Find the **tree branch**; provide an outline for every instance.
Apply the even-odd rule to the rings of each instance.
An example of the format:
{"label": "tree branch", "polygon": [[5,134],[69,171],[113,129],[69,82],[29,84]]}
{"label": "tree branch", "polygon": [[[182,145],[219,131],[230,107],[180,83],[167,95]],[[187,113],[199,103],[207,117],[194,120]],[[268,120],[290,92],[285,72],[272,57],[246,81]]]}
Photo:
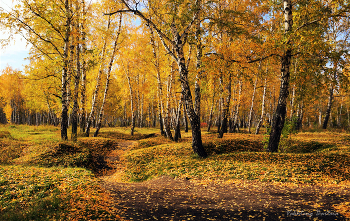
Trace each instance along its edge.
{"label": "tree branch", "polygon": [[21,35],[26,41],[30,43],[44,55],[45,55],[51,60],[55,60],[53,58],[48,55],[48,53],[46,53],[41,49],[33,42],[29,39],[25,37],[25,35],[21,33]]}
{"label": "tree branch", "polygon": [[44,38],[39,34],[31,27],[25,22],[23,21],[18,17],[12,14],[9,14],[22,24],[26,27],[33,33],[43,41],[52,45],[57,52],[58,52],[61,57],[63,57],[62,54],[57,47],[53,42]]}
{"label": "tree branch", "polygon": [[46,22],[60,35],[63,40],[64,38],[64,37],[62,33],[61,34],[60,30],[55,27],[50,21],[45,18],[40,14],[34,11],[34,10],[30,4],[29,5],[28,1],[25,0],[25,2],[33,14],[42,19]]}
{"label": "tree branch", "polygon": [[127,4],[125,0],[122,0],[123,5],[128,9],[120,10],[110,13],[104,15],[113,15],[117,13],[126,13],[131,12],[139,17],[147,23],[151,25],[157,33],[160,36],[167,41],[171,43],[170,44],[174,46],[174,42],[165,35],[152,21],[144,16],[144,14],[137,9],[133,9]]}
{"label": "tree branch", "polygon": [[275,56],[282,57],[278,54],[271,54],[266,56],[251,60],[250,58],[248,61],[237,60],[231,59],[225,59],[224,55],[220,53],[212,52],[208,53],[206,53],[205,56],[212,55],[214,55],[223,60],[231,63],[254,63],[260,61],[262,61],[270,57]]}
{"label": "tree branch", "polygon": [[303,28],[307,26],[318,22],[322,20],[323,19],[316,19],[316,20],[309,22],[305,22],[300,26],[294,30],[296,32]]}

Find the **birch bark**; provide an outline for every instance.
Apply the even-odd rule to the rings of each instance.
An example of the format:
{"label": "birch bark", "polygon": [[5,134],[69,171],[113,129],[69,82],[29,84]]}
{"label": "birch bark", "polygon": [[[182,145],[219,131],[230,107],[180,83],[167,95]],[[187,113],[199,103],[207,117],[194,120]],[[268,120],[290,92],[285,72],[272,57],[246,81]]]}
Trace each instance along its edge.
{"label": "birch bark", "polygon": [[[226,86],[227,95],[225,104],[223,106],[222,116],[222,120],[220,129],[219,133],[218,138],[222,138],[224,133],[227,132],[227,128],[228,120],[229,110],[231,98],[231,83],[232,75],[230,71],[228,82]],[[223,83],[221,77],[221,83]]]}
{"label": "birch bark", "polygon": [[256,129],[255,134],[259,134],[260,126],[261,128],[265,115],[265,102],[266,96],[267,80],[267,76],[266,76],[264,81],[263,92],[262,102],[261,106],[262,106],[260,119],[257,125]]}
{"label": "birch bark", "polygon": [[[180,32],[174,23],[171,23],[170,27],[172,34],[171,39],[163,32],[159,28],[156,24],[152,22],[151,18],[147,18],[142,12],[137,9],[137,3],[135,7],[131,7],[130,2],[125,0],[121,0],[121,3],[125,6],[127,10],[123,10],[118,12],[132,12],[151,26],[157,33],[162,42],[164,47],[168,53],[174,60],[177,63],[179,75],[179,80],[181,84],[182,95],[184,96],[184,103],[186,107],[187,114],[189,118],[191,124],[192,132],[192,147],[193,151],[201,157],[206,157],[207,155],[203,146],[202,142],[200,124],[200,116],[196,113],[193,101],[188,78],[188,69],[186,65],[186,60],[184,54],[184,47],[186,43],[189,32],[193,25],[197,20],[200,9],[198,7],[194,13],[194,17],[184,29]],[[196,6],[201,3],[199,0],[195,2]],[[170,50],[169,44],[172,48]]]}
{"label": "birch bark", "polygon": [[[268,148],[267,148],[269,152],[277,152],[280,139],[285,120],[286,114],[286,106],[287,100],[289,93],[289,88],[290,68],[292,53],[292,44],[289,39],[286,44],[286,48],[282,56],[281,69],[281,81],[280,92],[277,107],[275,113],[273,117],[273,123],[271,128],[271,132],[269,140]],[[293,21],[291,0],[284,0],[284,23],[285,33],[287,36],[291,33]]]}
{"label": "birch bark", "polygon": [[111,55],[109,65],[107,71],[106,81],[103,99],[99,114],[97,122],[96,130],[93,136],[96,137],[97,137],[98,134],[101,127],[104,112],[104,108],[106,101],[108,93],[108,91],[110,83],[110,77],[113,64],[117,51],[118,42],[121,31],[122,16],[120,16],[118,31],[117,35],[115,39],[113,47],[113,51]]}
{"label": "birch bark", "polygon": [[68,95],[67,91],[68,85],[68,80],[69,52],[70,33],[71,19],[71,14],[68,0],[65,0],[66,26],[64,41],[63,63],[62,77],[61,84],[62,101],[61,122],[61,139],[64,140],[68,140],[68,136],[67,132],[68,126]]}
{"label": "birch bark", "polygon": [[[103,73],[105,56],[106,54],[106,50],[108,38],[108,34],[106,33],[104,41],[104,46],[103,44],[102,52],[100,60],[100,64],[98,74],[96,80],[96,84],[95,89],[93,95],[91,109],[89,116],[87,120],[86,128],[85,132],[85,136],[88,137],[89,137],[90,132],[90,128],[93,122],[92,122],[94,117],[95,111],[97,104],[98,94],[100,87],[100,81],[102,73]],[[110,16],[109,17],[107,27],[107,31],[109,30],[111,21]]]}
{"label": "birch bark", "polygon": [[[248,117],[248,133],[251,133],[252,119],[253,111],[254,107],[254,103],[256,90],[258,78],[258,75],[257,75],[254,83],[253,90],[251,105]],[[261,64],[260,65],[261,67]]]}

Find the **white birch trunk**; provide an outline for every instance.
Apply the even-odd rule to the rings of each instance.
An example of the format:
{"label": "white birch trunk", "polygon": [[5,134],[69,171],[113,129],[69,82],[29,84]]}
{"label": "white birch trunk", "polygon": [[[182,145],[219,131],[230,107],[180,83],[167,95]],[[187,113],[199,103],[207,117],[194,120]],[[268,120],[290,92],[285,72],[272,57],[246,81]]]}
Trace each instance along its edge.
{"label": "white birch trunk", "polygon": [[[253,89],[252,100],[250,110],[248,117],[248,133],[251,133],[252,116],[253,114],[254,104],[256,89],[258,79],[258,75],[257,75],[255,80]],[[261,69],[260,67],[259,70]],[[261,64],[260,65],[261,67]]]}
{"label": "white birch trunk", "polygon": [[[96,80],[96,84],[92,99],[91,111],[87,120],[87,123],[85,132],[85,136],[88,137],[89,137],[91,124],[94,117],[96,106],[97,104],[98,94],[100,86],[100,82],[101,76],[103,72],[104,66],[104,61],[106,53],[106,49],[108,40],[108,35],[107,33],[104,40],[104,44],[102,50],[102,54],[100,60],[100,64],[98,74]],[[109,30],[111,21],[110,16],[109,16],[107,28],[107,32]]]}

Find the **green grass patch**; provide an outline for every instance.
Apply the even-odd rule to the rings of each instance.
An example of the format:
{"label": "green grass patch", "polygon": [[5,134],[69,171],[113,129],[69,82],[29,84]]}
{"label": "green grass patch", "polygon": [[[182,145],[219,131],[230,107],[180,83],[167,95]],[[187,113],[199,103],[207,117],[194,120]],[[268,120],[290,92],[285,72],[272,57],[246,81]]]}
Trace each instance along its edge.
{"label": "green grass patch", "polygon": [[129,133],[131,133],[130,128],[123,127],[119,127],[117,128],[103,128],[99,134],[100,137],[102,137],[114,139],[133,140],[137,140],[146,139],[150,137],[154,137],[159,130],[158,130],[154,128],[135,128],[134,134],[133,136]]}
{"label": "green grass patch", "polygon": [[0,125],[0,164],[10,164],[15,162],[18,163],[18,158],[23,158],[30,159],[40,154],[44,151],[54,143],[60,140],[59,134],[59,130],[57,127],[49,126],[41,126],[15,125]]}
{"label": "green grass patch", "polygon": [[[184,160],[192,160],[191,156],[192,152],[190,146],[191,145],[177,144],[165,144],[157,146],[141,149],[134,150],[126,154],[127,163],[126,165],[127,169],[126,173],[129,180],[134,181],[142,181],[147,180],[154,177],[165,174],[174,175],[168,172],[171,172],[173,168],[177,168],[181,165]],[[173,159],[179,160],[174,163]]]}
{"label": "green grass patch", "polygon": [[44,142],[51,141],[51,142],[60,140],[60,135],[59,133],[60,131],[58,127],[50,126],[39,126],[19,125],[0,125],[0,130],[4,130],[8,131],[11,135],[11,139],[30,142],[39,144]]}

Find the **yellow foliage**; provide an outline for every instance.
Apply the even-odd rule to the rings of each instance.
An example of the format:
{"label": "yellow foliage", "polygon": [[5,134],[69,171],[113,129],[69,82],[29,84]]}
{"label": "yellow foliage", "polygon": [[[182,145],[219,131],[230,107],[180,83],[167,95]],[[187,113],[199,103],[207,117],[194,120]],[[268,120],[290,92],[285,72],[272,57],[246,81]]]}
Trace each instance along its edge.
{"label": "yellow foliage", "polygon": [[11,118],[12,109],[10,105],[8,104],[6,104],[3,110],[4,110],[4,112],[6,115],[7,120],[9,121]]}

